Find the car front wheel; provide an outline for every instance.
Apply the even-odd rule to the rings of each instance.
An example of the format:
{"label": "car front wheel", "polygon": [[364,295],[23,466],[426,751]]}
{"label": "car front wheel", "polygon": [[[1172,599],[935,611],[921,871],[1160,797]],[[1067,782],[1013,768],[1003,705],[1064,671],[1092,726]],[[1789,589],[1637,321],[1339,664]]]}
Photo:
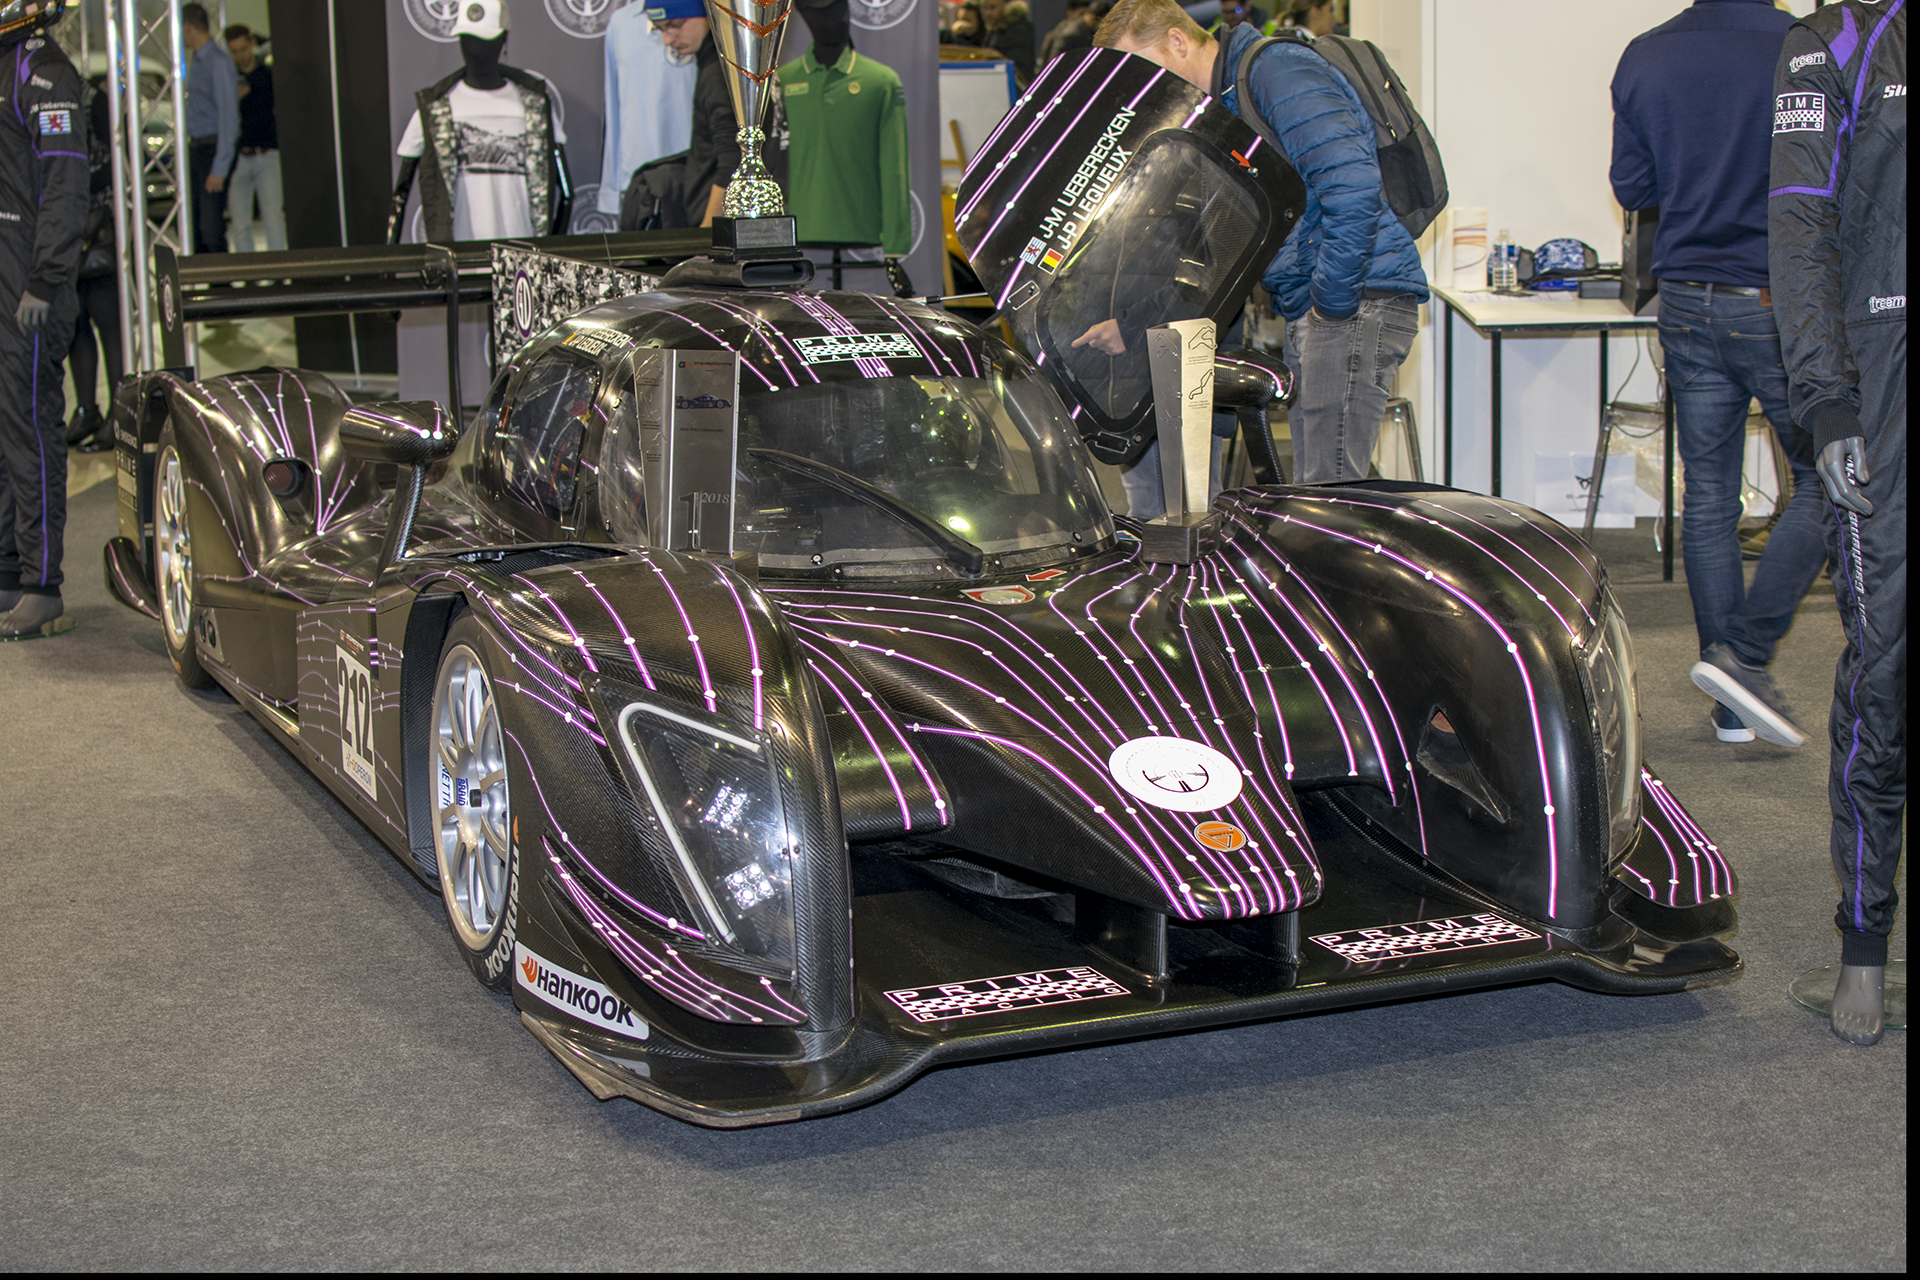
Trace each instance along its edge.
{"label": "car front wheel", "polygon": [[181,682],[190,688],[209,689],[216,683],[200,662],[195,647],[195,632],[201,621],[193,603],[193,546],[188,506],[192,478],[169,425],[162,433],[154,471],[154,497],[153,574],[160,599],[164,644]]}
{"label": "car front wheel", "polygon": [[485,633],[471,612],[457,617],[445,643],[434,686],[428,777],[432,777],[436,861],[443,900],[455,940],[477,979],[493,989],[505,989],[511,978],[519,880],[507,762],[507,741],[487,664]]}

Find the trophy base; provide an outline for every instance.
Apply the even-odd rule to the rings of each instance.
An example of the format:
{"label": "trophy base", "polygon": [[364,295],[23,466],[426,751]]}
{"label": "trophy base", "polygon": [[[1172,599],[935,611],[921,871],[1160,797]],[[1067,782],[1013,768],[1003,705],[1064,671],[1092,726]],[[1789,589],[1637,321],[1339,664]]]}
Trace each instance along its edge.
{"label": "trophy base", "polygon": [[1138,530],[1142,549],[1141,560],[1147,563],[1192,564],[1211,549],[1218,535],[1220,520],[1210,511],[1179,516],[1166,515],[1142,522]]}
{"label": "trophy base", "polygon": [[717,261],[738,262],[786,260],[804,257],[795,243],[795,219],[790,215],[743,218],[720,216],[714,218],[711,256]]}

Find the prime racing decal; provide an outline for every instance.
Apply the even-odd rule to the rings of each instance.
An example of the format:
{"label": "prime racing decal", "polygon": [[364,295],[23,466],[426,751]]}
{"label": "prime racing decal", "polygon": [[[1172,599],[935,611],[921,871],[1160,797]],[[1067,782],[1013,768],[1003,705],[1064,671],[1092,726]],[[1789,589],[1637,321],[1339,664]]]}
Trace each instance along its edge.
{"label": "prime racing decal", "polygon": [[1777,94],[1773,133],[1777,135],[1798,131],[1823,132],[1825,127],[1825,95],[1817,92]]}
{"label": "prime racing decal", "polygon": [[906,334],[896,333],[878,333],[832,334],[795,339],[803,359],[809,364],[867,359],[918,358],[923,354]]}
{"label": "prime racing decal", "polygon": [[1220,809],[1237,799],[1242,789],[1242,772],[1227,755],[1205,744],[1168,736],[1149,736],[1124,742],[1110,754],[1108,765],[1111,775],[1124,791],[1148,805],[1176,812],[1202,812]]}
{"label": "prime racing decal", "polygon": [[649,1026],[631,1007],[602,984],[560,967],[530,951],[524,944],[515,943],[515,984],[542,1001],[583,1022],[635,1039],[646,1040],[650,1032]]}
{"label": "prime racing decal", "polygon": [[1050,1005],[1130,995],[1127,988],[1093,968],[1083,966],[998,976],[921,988],[886,991],[886,997],[919,1023],[1026,1010]]}
{"label": "prime racing decal", "polygon": [[1497,915],[1490,913],[1428,920],[1313,936],[1310,940],[1354,963],[1377,962],[1540,939],[1541,935]]}
{"label": "prime racing decal", "polygon": [[371,727],[372,683],[368,666],[342,645],[336,645],[337,671],[337,689],[340,711],[340,731],[343,773],[373,800],[377,800],[377,784]]}

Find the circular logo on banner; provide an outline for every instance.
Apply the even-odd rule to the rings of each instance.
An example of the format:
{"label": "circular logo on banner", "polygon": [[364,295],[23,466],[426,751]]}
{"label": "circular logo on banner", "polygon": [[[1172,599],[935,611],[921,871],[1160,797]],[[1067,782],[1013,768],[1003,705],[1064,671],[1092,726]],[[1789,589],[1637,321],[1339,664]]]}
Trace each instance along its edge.
{"label": "circular logo on banner", "polygon": [[580,185],[574,189],[573,202],[568,229],[570,234],[589,234],[610,233],[618,230],[618,215],[601,211],[596,208],[600,187],[598,183]]}
{"label": "circular logo on banner", "polygon": [[512,299],[514,322],[522,338],[531,333],[535,318],[535,302],[533,285],[526,272],[522,270],[516,273],[513,286]]}
{"label": "circular logo on banner", "polygon": [[910,191],[911,209],[911,238],[909,256],[918,251],[926,225],[925,211],[920,198],[917,193]]}
{"label": "circular logo on banner", "polygon": [[402,7],[409,21],[420,34],[431,40],[442,42],[453,42],[451,30],[459,15],[464,0],[403,0]]}
{"label": "circular logo on banner", "polygon": [[1219,809],[1235,801],[1242,789],[1242,773],[1226,755],[1204,744],[1173,737],[1155,736],[1134,739],[1120,745],[1110,754],[1108,765],[1111,775],[1123,790],[1145,804],[1178,812],[1201,812]]}
{"label": "circular logo on banner", "polygon": [[603,35],[614,11],[620,7],[620,0],[545,0],[546,11],[555,25],[568,34],[580,38],[596,38]]}
{"label": "circular logo on banner", "polygon": [[870,30],[880,30],[895,26],[907,17],[914,9],[916,0],[851,0],[850,11],[851,22],[855,26]]}

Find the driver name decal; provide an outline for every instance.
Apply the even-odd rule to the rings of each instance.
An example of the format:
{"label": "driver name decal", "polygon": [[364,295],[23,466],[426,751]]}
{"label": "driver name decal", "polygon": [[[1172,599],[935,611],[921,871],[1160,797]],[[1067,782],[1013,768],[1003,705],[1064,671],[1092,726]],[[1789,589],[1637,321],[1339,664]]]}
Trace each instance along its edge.
{"label": "driver name decal", "polygon": [[530,951],[523,943],[515,942],[515,984],[542,1001],[586,1023],[642,1040],[649,1037],[649,1025],[636,1015],[632,1007],[602,984],[560,967]]}
{"label": "driver name decal", "polygon": [[886,991],[886,998],[919,1023],[1026,1010],[1056,1004],[1130,995],[1129,989],[1091,967],[1081,966],[1012,974],[919,988]]}
{"label": "driver name decal", "polygon": [[1133,739],[1120,745],[1110,755],[1108,765],[1111,775],[1124,791],[1147,805],[1178,812],[1201,812],[1221,809],[1239,797],[1244,779],[1240,768],[1223,753],[1202,743],[1168,736],[1152,736]]}
{"label": "driver name decal", "polygon": [[1541,935],[1497,915],[1489,913],[1404,923],[1316,936],[1309,939],[1351,962],[1367,963],[1539,939]]}
{"label": "driver name decal", "polygon": [[[1123,107],[1114,117],[1066,184],[1021,258],[1030,263],[1041,257],[1041,246],[1055,241],[1056,233],[1062,250],[1096,212],[1112,184],[1131,159],[1135,152],[1118,148],[1118,143],[1136,114],[1131,107]],[[1055,251],[1042,264],[1050,271],[1056,267],[1062,255]]]}
{"label": "driver name decal", "polygon": [[846,335],[834,334],[797,338],[795,342],[807,364],[870,359],[901,358],[919,358],[922,353],[907,335],[900,333],[855,333]]}
{"label": "driver name decal", "polygon": [[344,646],[336,645],[337,669],[337,689],[340,711],[340,733],[342,753],[342,772],[372,800],[377,800],[377,784],[371,728],[373,688],[368,666]]}

